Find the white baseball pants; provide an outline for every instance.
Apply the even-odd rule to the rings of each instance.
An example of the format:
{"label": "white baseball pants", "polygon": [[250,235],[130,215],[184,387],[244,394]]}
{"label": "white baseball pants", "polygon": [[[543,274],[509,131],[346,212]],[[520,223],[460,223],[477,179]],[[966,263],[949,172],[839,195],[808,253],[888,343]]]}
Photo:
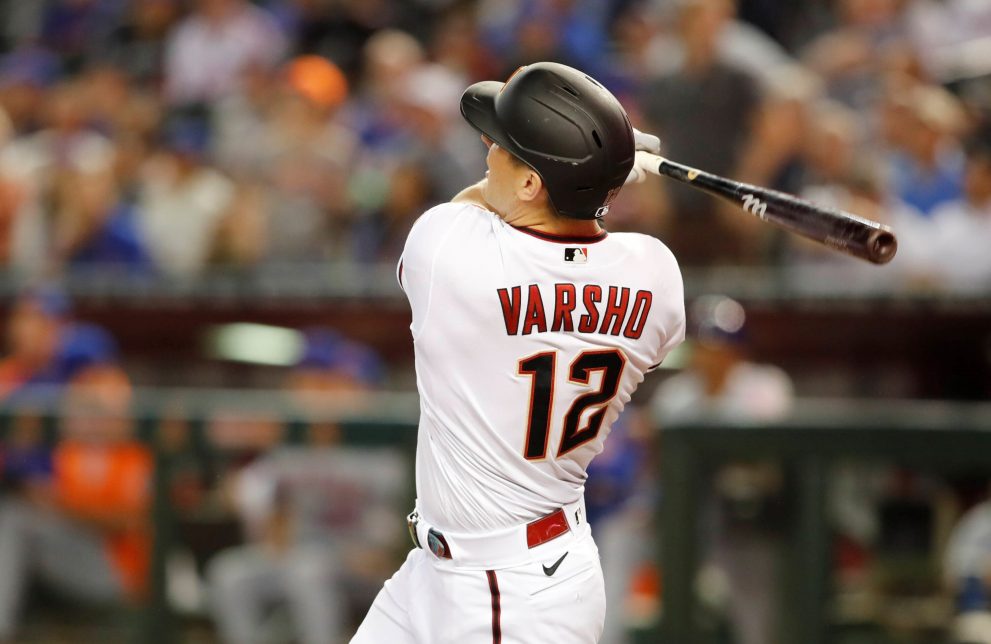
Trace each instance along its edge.
{"label": "white baseball pants", "polygon": [[548,644],[595,644],[601,636],[606,607],[603,580],[597,547],[588,533],[555,547],[553,542],[540,547],[538,560],[513,567],[496,570],[460,569],[452,560],[440,559],[427,550],[413,549],[400,569],[381,590],[350,644]]}

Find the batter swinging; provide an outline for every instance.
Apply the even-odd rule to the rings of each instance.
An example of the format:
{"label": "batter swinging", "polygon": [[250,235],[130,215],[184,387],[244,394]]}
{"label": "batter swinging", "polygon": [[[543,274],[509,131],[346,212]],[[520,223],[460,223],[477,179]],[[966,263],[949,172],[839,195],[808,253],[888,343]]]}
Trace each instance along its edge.
{"label": "batter swinging", "polygon": [[598,641],[606,609],[598,553],[584,515],[583,492],[587,464],[600,452],[612,424],[643,379],[685,335],[682,277],[674,257],[659,240],[636,233],[608,233],[598,224],[634,167],[636,143],[629,119],[616,98],[590,76],[561,64],[538,63],[520,69],[505,83],[486,81],[470,86],[461,99],[461,112],[488,146],[486,178],[421,216],[409,235],[397,274],[410,303],[421,411],[416,465],[417,507],[408,519],[415,545],[403,566],[383,587],[351,644],[584,644]]}

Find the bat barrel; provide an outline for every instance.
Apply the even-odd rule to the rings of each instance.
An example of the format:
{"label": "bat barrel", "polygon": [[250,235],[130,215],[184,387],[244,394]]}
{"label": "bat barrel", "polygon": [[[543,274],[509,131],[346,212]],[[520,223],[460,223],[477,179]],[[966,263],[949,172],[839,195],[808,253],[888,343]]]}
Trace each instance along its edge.
{"label": "bat barrel", "polygon": [[780,192],[765,190],[760,195],[767,200],[765,213],[760,218],[828,247],[879,265],[888,263],[895,256],[898,246],[896,237],[889,227],[837,209],[816,205]]}
{"label": "bat barrel", "polygon": [[658,157],[657,174],[666,176],[739,205],[743,210],[759,218],[829,247],[877,264],[885,264],[893,258],[897,250],[897,239],[889,227],[837,209],[817,205],[788,194],[736,181],[692,168]]}

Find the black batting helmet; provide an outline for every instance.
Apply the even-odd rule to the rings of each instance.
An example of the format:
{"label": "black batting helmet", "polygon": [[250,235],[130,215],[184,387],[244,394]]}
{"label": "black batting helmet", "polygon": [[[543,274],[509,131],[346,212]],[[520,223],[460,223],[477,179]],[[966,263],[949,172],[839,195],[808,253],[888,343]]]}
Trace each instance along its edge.
{"label": "black batting helmet", "polygon": [[633,167],[635,147],[632,126],[625,111],[616,98],[598,82],[579,70],[558,63],[541,62],[522,67],[505,83],[485,81],[471,85],[462,96],[460,105],[463,116],[473,127],[536,171],[542,179],[552,204],[561,215],[579,219],[593,219],[603,216]]}

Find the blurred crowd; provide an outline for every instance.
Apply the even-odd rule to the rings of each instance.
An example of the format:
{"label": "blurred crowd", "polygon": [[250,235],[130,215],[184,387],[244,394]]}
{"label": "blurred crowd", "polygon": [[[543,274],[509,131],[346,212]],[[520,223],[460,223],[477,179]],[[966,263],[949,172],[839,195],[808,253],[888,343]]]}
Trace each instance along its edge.
{"label": "blurred crowd", "polygon": [[[41,291],[24,296],[12,305],[8,326],[8,353],[0,363],[0,399],[5,404],[22,404],[22,412],[8,418],[0,458],[2,493],[0,497],[0,567],[5,571],[0,586],[0,641],[12,641],[18,634],[25,599],[34,581],[40,579],[68,594],[100,605],[141,596],[146,586],[150,551],[149,506],[153,457],[147,447],[136,440],[129,415],[132,390],[129,378],[119,364],[115,341],[105,331],[91,324],[69,322],[67,299],[56,291]],[[56,409],[65,414],[57,442],[53,437],[49,421]]]}
{"label": "blurred crowd", "polygon": [[[223,641],[240,643],[294,640],[315,644],[340,641],[357,611],[366,607],[405,544],[395,528],[411,496],[411,473],[406,454],[394,447],[370,449],[342,445],[341,410],[362,411],[383,382],[385,364],[373,350],[323,326],[302,330],[299,352],[281,374],[278,398],[252,408],[242,397],[195,413],[182,393],[142,408],[113,337],[98,325],[76,320],[68,297],[48,286],[26,292],[12,303],[6,328],[7,351],[0,364],[0,560],[0,641],[20,641],[39,587],[72,604],[118,610],[146,605],[153,593],[151,575],[153,538],[162,554],[167,580],[158,599],[184,615],[208,616]],[[150,409],[156,422],[150,427],[139,422]],[[27,637],[45,641],[54,635],[36,633]],[[147,638],[134,630],[128,637]]]}
{"label": "blurred crowd", "polygon": [[[979,0],[343,0],[0,0],[0,267],[29,290],[7,306],[7,350],[0,364],[0,404],[19,404],[0,445],[0,642],[16,637],[34,578],[79,598],[112,602],[148,598],[153,456],[168,462],[179,547],[169,554],[169,602],[175,609],[209,614],[225,641],[321,641],[346,630],[403,548],[390,529],[412,490],[402,455],[344,447],[335,422],[309,422],[300,430],[232,408],[194,426],[180,408],[151,439],[133,422],[133,378],[114,338],[99,326],[74,320],[71,302],[52,283],[92,276],[142,284],[192,282],[208,274],[296,276],[318,263],[368,268],[396,262],[415,217],[484,175],[484,146],[458,113],[460,93],[474,80],[503,79],[528,61],[555,60],[587,70],[620,97],[637,127],[660,135],[667,157],[711,172],[787,191],[891,225],[901,244],[895,261],[880,270],[782,233],[704,194],[658,179],[624,189],[604,225],[658,235],[688,269],[720,266],[787,267],[789,275],[857,288],[988,293],[991,277],[991,2]],[[647,534],[657,501],[654,420],[711,404],[760,421],[786,413],[796,392],[786,373],[748,360],[739,328],[709,328],[697,320],[696,350],[683,372],[664,380],[649,405],[630,406],[591,472],[588,496],[614,606],[603,643],[621,642],[640,599],[657,593],[656,573],[643,564],[657,553],[630,546],[630,534]],[[710,530],[705,563],[732,593],[724,606],[741,642],[767,642],[776,619],[773,583],[786,474],[773,463],[734,463],[714,474],[707,520],[744,531]],[[291,366],[279,373],[278,388],[297,410],[314,412],[315,401],[356,400],[382,387],[385,368],[380,356],[329,328],[309,329]],[[843,509],[847,559],[862,563],[863,551],[880,543],[877,507],[859,513],[851,492]],[[984,542],[947,564],[954,585],[987,595]],[[988,506],[976,506],[957,541],[985,539]],[[732,321],[739,304],[713,300]],[[890,472],[888,487],[904,483]]]}
{"label": "blurred crowd", "polygon": [[[412,222],[422,211],[478,179],[484,170],[481,144],[458,115],[459,94],[471,81],[506,78],[520,64],[547,58],[575,65],[602,79],[623,101],[637,126],[660,134],[667,156],[709,171],[803,195],[894,226],[902,251],[889,268],[856,278],[927,288],[983,289],[991,278],[991,263],[983,249],[991,221],[991,63],[991,11],[986,3],[964,0],[802,0],[781,8],[760,0],[333,0],[49,0],[0,3],[0,260],[20,278],[55,277],[101,269],[133,279],[193,279],[214,268],[237,272],[282,271],[302,262],[394,262]],[[657,180],[626,190],[606,225],[660,235],[687,267],[719,264],[851,269],[851,260],[794,240],[688,188]]]}

